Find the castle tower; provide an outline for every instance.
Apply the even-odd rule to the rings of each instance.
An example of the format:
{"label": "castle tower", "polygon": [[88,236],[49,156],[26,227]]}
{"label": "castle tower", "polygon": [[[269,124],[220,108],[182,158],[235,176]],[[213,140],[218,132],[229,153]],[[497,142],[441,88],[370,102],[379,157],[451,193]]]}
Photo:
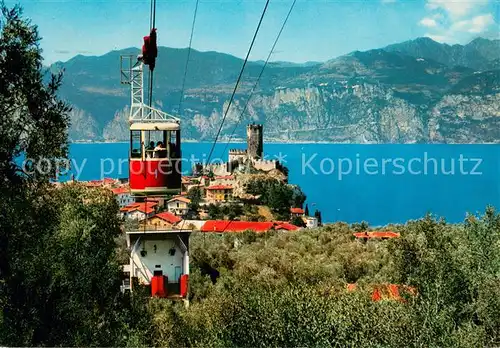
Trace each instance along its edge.
{"label": "castle tower", "polygon": [[263,152],[263,126],[261,125],[251,124],[247,126],[247,153],[248,157],[253,158],[262,158]]}

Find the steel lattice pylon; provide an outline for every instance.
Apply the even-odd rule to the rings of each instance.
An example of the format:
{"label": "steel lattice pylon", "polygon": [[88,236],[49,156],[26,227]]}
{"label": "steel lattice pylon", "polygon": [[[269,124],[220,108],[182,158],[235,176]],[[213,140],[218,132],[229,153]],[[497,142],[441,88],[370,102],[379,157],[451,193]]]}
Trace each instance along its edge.
{"label": "steel lattice pylon", "polygon": [[179,123],[180,119],[179,118],[152,107],[144,103],[144,78],[143,76],[144,64],[137,59],[137,56],[131,55],[124,56],[120,56],[121,84],[129,84],[131,87],[131,102],[129,120],[130,123],[139,122],[159,122],[166,121]]}

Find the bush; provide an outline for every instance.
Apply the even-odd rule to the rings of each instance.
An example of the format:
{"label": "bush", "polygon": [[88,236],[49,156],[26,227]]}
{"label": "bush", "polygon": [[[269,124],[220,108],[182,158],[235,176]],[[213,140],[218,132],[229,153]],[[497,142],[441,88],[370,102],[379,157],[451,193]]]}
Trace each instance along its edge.
{"label": "bush", "polygon": [[247,193],[254,195],[261,195],[261,203],[268,206],[279,219],[284,220],[288,218],[290,207],[301,207],[306,199],[305,195],[298,186],[290,185],[272,178],[263,179],[259,178],[253,180],[248,183],[246,189]]}

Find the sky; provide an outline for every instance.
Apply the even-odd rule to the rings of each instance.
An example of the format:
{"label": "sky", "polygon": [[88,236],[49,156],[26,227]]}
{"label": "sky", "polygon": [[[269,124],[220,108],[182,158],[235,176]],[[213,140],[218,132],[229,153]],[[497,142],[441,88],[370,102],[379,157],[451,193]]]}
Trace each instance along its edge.
{"label": "sky", "polygon": [[[477,37],[500,38],[500,0],[356,0],[298,0],[283,32],[271,60],[296,62],[325,61],[356,50],[367,50],[425,36],[447,44],[466,43]],[[149,34],[150,0],[20,0],[24,13],[39,29],[45,64],[67,60],[76,55],[102,55],[112,50],[142,46],[142,37]],[[192,47],[201,51],[217,51],[241,57],[245,57],[265,4],[265,0],[199,0],[199,5]],[[196,0],[157,0],[156,23],[159,45],[180,48],[188,46]],[[293,0],[271,0],[250,57],[251,60],[266,59]],[[17,2],[6,0],[8,6]]]}

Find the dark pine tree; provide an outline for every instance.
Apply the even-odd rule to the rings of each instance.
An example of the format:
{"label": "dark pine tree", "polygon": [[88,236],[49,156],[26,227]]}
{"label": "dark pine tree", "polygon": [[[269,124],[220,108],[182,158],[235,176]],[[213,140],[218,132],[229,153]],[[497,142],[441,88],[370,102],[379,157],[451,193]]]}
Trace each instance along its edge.
{"label": "dark pine tree", "polygon": [[314,216],[317,218],[318,222],[318,226],[322,226],[322,220],[321,213],[320,211],[316,209]]}

